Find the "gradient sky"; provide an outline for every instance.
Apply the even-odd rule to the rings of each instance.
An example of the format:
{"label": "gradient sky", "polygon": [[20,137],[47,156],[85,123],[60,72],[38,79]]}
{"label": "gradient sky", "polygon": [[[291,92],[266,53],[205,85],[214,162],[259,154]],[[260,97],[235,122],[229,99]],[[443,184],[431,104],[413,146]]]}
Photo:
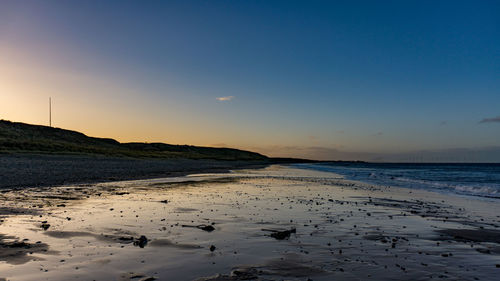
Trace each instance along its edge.
{"label": "gradient sky", "polygon": [[48,125],[48,96],[53,98],[53,124],[58,127],[81,131],[92,136],[112,137],[121,141],[159,141],[168,143],[234,147],[254,150],[273,156],[310,157],[320,159],[387,159],[401,154],[409,160],[427,155],[425,160],[454,161],[500,161],[500,153],[492,154],[484,151],[500,151],[500,1],[7,1],[0,1],[0,119]]}

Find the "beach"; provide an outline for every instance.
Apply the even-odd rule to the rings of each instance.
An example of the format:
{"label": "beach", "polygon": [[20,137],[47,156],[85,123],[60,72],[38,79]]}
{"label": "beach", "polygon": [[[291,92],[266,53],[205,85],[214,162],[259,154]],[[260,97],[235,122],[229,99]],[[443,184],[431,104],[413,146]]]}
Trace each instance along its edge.
{"label": "beach", "polygon": [[174,177],[58,186],[54,187],[5,188],[0,191],[2,206],[0,210],[0,280],[110,280],[432,280],[496,280],[500,269],[500,203],[497,199],[455,195],[405,188],[374,185],[345,179],[338,174],[301,169],[284,165],[274,165],[264,168],[240,170],[224,173],[208,173]]}
{"label": "beach", "polygon": [[418,281],[431,280],[500,281],[500,26],[500,1],[193,1],[25,1],[0,0],[0,281],[230,281],[251,280],[274,281]]}

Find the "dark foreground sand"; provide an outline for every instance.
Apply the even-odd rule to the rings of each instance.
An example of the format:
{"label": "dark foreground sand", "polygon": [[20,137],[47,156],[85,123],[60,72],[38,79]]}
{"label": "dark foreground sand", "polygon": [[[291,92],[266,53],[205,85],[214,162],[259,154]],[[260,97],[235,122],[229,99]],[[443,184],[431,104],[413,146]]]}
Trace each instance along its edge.
{"label": "dark foreground sand", "polygon": [[252,161],[226,161],[179,159],[165,160],[106,157],[93,156],[63,155],[17,154],[0,154],[0,188],[50,186],[73,184],[136,179],[166,177],[186,175],[191,173],[212,172],[226,172],[232,169],[245,168],[264,165],[264,162]]}
{"label": "dark foreground sand", "polygon": [[277,166],[264,169],[240,171],[236,173],[96,184],[49,188],[34,188],[0,191],[0,199],[3,203],[0,211],[0,279],[12,280],[391,280],[497,280],[500,273],[500,203],[496,200],[486,200],[398,188],[373,186],[341,179],[336,175]]}

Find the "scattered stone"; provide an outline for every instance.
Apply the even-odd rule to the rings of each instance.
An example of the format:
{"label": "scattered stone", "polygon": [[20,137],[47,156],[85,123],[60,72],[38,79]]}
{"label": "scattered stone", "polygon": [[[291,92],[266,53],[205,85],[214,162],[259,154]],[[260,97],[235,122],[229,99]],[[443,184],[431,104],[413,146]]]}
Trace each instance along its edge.
{"label": "scattered stone", "polygon": [[198,228],[200,228],[202,230],[209,232],[213,231],[216,229],[211,225],[206,225],[204,226],[198,226]]}
{"label": "scattered stone", "polygon": [[148,241],[149,240],[145,237],[147,236],[142,235],[140,238],[135,241],[134,240],[134,245],[136,246],[140,246],[138,247],[143,248],[147,245]]}
{"label": "scattered stone", "polygon": [[231,273],[231,277],[233,277],[238,280],[253,280],[258,279],[258,277],[257,270],[253,269],[254,270],[250,269],[251,270],[244,270],[246,271],[240,270],[233,270]]}
{"label": "scattered stone", "polygon": [[182,227],[188,227],[197,228],[205,231],[210,232],[214,231],[216,229],[211,225],[199,225],[195,226],[191,225],[182,225]]}
{"label": "scattered stone", "polygon": [[293,229],[282,231],[273,230],[265,229],[261,229],[264,231],[268,231],[272,232],[270,235],[270,237],[272,237],[278,240],[280,240],[289,239],[291,234],[294,233],[296,233],[296,229],[295,228],[291,228]]}
{"label": "scattered stone", "polygon": [[487,254],[491,254],[491,251],[489,249],[483,248],[477,248],[476,251],[480,253]]}

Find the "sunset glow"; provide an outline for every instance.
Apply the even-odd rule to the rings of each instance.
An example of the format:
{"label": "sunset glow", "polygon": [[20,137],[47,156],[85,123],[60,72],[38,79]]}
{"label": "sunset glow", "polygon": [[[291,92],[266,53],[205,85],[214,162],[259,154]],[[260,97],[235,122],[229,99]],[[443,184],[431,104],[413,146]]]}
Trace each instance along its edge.
{"label": "sunset glow", "polygon": [[[202,10],[186,3],[150,3],[146,5],[127,1],[117,9],[110,4],[92,5],[75,1],[44,1],[21,5],[16,1],[4,1],[0,6],[0,113],[2,119],[38,124],[48,124],[48,97],[53,98],[53,124],[58,127],[80,131],[92,136],[111,137],[121,141],[161,142],[210,146],[226,146],[254,150],[274,156],[308,157],[325,159],[386,157],[387,153],[408,155],[425,151],[449,154],[450,149],[494,149],[498,154],[499,122],[480,122],[498,117],[500,107],[498,73],[498,20],[489,4],[469,6],[457,4],[452,13],[445,13],[448,7],[426,3],[431,9],[416,9],[412,3],[398,4],[377,14],[369,12],[378,7],[367,4],[360,10],[359,5],[331,4],[326,7],[311,5],[306,10],[298,3],[279,11],[271,3],[257,7],[249,2],[205,6]],[[349,19],[349,15],[362,14],[362,21]],[[366,36],[353,36],[347,30],[353,30]],[[346,16],[336,15],[337,8],[342,8]],[[420,20],[422,16],[429,18],[425,24]],[[418,50],[411,51],[411,46],[419,46]]]}

